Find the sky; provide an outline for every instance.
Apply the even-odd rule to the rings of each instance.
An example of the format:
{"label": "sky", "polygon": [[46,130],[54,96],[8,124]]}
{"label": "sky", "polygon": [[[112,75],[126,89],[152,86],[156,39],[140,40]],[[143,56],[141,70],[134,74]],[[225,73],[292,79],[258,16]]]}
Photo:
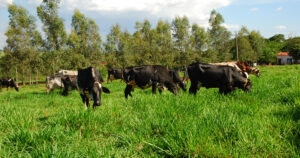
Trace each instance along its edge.
{"label": "sky", "polygon": [[[166,20],[171,23],[174,18],[178,16],[186,16],[190,19],[190,24],[196,23],[203,27],[208,28],[208,21],[211,11],[214,9],[222,15],[225,21],[224,26],[228,28],[231,32],[237,32],[242,26],[246,26],[250,31],[254,30],[259,31],[266,39],[276,34],[284,34],[286,38],[300,36],[300,0],[61,0],[59,12],[59,16],[64,19],[65,28],[69,34],[72,16],[75,9],[79,9],[83,14],[92,19],[98,24],[100,33],[104,41],[106,36],[110,31],[111,25],[120,24],[122,31],[135,32],[135,24],[137,21],[142,22],[147,18],[151,23],[154,28],[159,19]],[[9,20],[8,16],[7,5],[12,3],[23,6],[31,14],[36,17],[38,30],[42,33],[42,23],[38,18],[36,12],[36,8],[43,0],[0,0],[0,18],[1,22],[0,29],[0,50],[6,45],[6,38],[5,33],[8,28]]]}

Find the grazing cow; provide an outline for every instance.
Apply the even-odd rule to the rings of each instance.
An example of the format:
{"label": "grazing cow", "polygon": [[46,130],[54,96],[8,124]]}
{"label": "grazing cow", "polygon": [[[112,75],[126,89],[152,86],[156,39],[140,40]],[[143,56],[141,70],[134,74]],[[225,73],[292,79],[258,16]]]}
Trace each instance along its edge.
{"label": "grazing cow", "polygon": [[[48,93],[58,88],[62,89],[63,87],[63,95],[68,95],[68,90],[74,90],[74,85],[76,81],[76,77],[78,73],[77,71],[67,70],[61,70],[55,75],[47,76],[46,80],[47,88],[46,92]],[[66,79],[69,77],[70,82],[69,83]],[[68,87],[65,88],[65,85],[66,84],[68,84]],[[63,83],[65,82],[65,84]],[[72,82],[74,83],[71,83]]]}
{"label": "grazing cow", "polygon": [[110,91],[106,88],[102,86],[103,79],[99,72],[99,71],[94,68],[90,67],[89,67],[85,69],[80,69],[78,70],[77,83],[78,89],[83,102],[85,104],[86,110],[89,106],[89,104],[90,94],[92,97],[94,102],[93,107],[94,110],[96,107],[101,105],[101,94],[102,90],[104,93],[110,93]]}
{"label": "grazing cow", "polygon": [[128,97],[129,94],[132,98],[131,91],[136,87],[143,89],[150,88],[148,87],[152,86],[152,93],[155,94],[156,92],[156,88],[158,88],[160,93],[161,93],[162,89],[168,88],[167,89],[174,94],[178,92],[178,88],[175,83],[174,84],[173,78],[170,74],[169,70],[164,67],[165,66],[155,65],[145,65],[147,66],[128,67],[123,70],[123,73],[124,79],[126,83],[127,84],[124,92],[125,94],[125,98],[129,98]]}
{"label": "grazing cow", "polygon": [[242,75],[236,68],[228,66],[220,66],[207,64],[193,63],[188,66],[188,74],[191,80],[191,86],[189,90],[190,95],[191,94],[196,94],[197,90],[199,90],[200,86],[208,88],[219,88],[219,92],[225,94],[226,94],[238,88],[239,88],[245,91],[251,91],[252,84],[250,80]]}
{"label": "grazing cow", "polygon": [[109,79],[112,83],[112,80],[117,79],[121,79],[122,82],[123,76],[123,69],[115,68],[111,69],[109,69],[108,72],[107,84],[109,81]]}
{"label": "grazing cow", "polygon": [[248,72],[247,73],[256,75],[258,77],[262,76],[261,75],[259,69],[257,68],[252,67],[251,65],[246,62],[242,61],[237,61],[235,62],[238,67],[244,72]]}
{"label": "grazing cow", "polygon": [[68,91],[77,89],[77,76],[65,76],[61,78],[61,80],[63,84],[64,88],[63,86],[63,92],[62,94],[66,96],[68,95]]}
{"label": "grazing cow", "polygon": [[250,76],[247,74],[253,74],[257,76],[258,77],[260,77],[259,69],[257,68],[252,67],[252,66],[247,63],[243,61],[232,61],[230,62],[213,63],[209,63],[212,65],[229,66],[234,67],[239,71],[247,78]]}
{"label": "grazing cow", "polygon": [[186,91],[186,88],[185,77],[182,81],[181,79],[178,71],[176,70],[169,70],[169,73],[173,79],[174,83],[183,90]]}
{"label": "grazing cow", "polygon": [[0,92],[2,89],[2,87],[6,87],[7,88],[7,92],[9,87],[14,88],[15,88],[16,91],[19,91],[19,87],[18,86],[12,78],[4,78],[0,79]]}
{"label": "grazing cow", "polygon": [[48,93],[52,91],[57,88],[64,88],[64,85],[62,81],[62,77],[59,75],[50,75],[52,76],[47,76],[46,79],[47,88],[46,92]]}

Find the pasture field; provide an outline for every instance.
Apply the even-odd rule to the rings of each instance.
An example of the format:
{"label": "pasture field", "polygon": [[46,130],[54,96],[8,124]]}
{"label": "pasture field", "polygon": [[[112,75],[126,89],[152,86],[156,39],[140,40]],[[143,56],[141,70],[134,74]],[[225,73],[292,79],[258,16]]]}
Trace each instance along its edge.
{"label": "pasture field", "polygon": [[175,96],[165,90],[162,95],[151,95],[151,88],[144,91],[136,89],[133,93],[133,98],[125,99],[124,94],[125,84],[119,81],[103,85],[110,89],[111,94],[102,94],[102,105],[95,110],[85,110],[78,92],[73,90],[68,97],[60,95],[58,90],[48,95],[45,92],[45,85],[20,87],[20,92],[3,89],[0,95],[0,157],[300,157],[300,65],[291,65],[288,66],[261,67],[262,78],[258,78],[252,75],[250,77],[253,83],[252,92],[248,93],[238,90],[225,96],[218,94],[218,89],[207,89],[203,88],[194,96],[182,91],[180,95]]}

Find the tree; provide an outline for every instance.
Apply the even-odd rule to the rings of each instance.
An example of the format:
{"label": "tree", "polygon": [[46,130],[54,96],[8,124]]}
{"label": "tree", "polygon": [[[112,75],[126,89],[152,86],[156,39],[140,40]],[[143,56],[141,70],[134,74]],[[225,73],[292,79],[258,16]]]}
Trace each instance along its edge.
{"label": "tree", "polygon": [[[27,10],[20,6],[19,6],[13,4],[8,6],[9,18],[10,22],[9,23],[9,28],[5,34],[7,37],[7,45],[5,48],[5,52],[6,66],[11,66],[4,69],[14,68],[16,73],[16,81],[17,79],[18,69],[21,69],[22,73],[22,77],[23,85],[25,82],[25,72],[27,67],[31,68],[32,64],[36,59],[34,54],[37,50],[39,43],[40,37],[39,33],[34,29],[36,29],[35,20],[33,16],[29,14]],[[29,70],[29,71],[31,75],[31,70]],[[7,70],[10,71],[12,70]]]}
{"label": "tree", "polygon": [[84,61],[77,64],[76,63],[78,62],[71,61],[72,65],[76,68],[83,68],[81,67],[100,65],[101,61],[103,61],[102,49],[101,46],[102,42],[101,37],[99,33],[99,28],[97,24],[91,19],[86,17],[79,10],[75,9],[74,14],[72,18],[71,28],[71,32],[68,39],[68,44],[71,51],[67,51],[69,55],[74,56],[70,59],[72,60],[79,61],[77,60],[83,57]]}
{"label": "tree", "polygon": [[300,37],[294,37],[296,38],[291,38],[287,40],[286,47],[286,48],[289,52],[291,56],[292,56],[294,60],[299,60],[300,58]]}
{"label": "tree", "polygon": [[276,34],[269,38],[269,41],[273,41],[283,43],[281,42],[285,42],[285,36],[282,34]]}
{"label": "tree", "polygon": [[159,20],[153,34],[154,34],[153,37],[155,44],[155,46],[153,46],[154,51],[153,53],[155,57],[154,62],[154,64],[160,64],[169,67],[171,67],[173,64],[174,59],[173,50],[172,36],[171,31],[171,25],[166,21]]}
{"label": "tree", "polygon": [[38,16],[42,22],[43,24],[43,30],[45,33],[47,39],[45,42],[45,50],[50,53],[52,54],[50,55],[49,55],[51,62],[52,72],[54,75],[56,71],[60,66],[60,55],[65,47],[67,36],[62,18],[59,18],[58,13],[59,6],[60,0],[43,0],[43,1],[40,6],[37,7],[37,12]]}
{"label": "tree", "polygon": [[250,61],[255,62],[257,62],[260,55],[261,56],[263,54],[264,40],[264,39],[261,35],[259,31],[251,31],[251,33],[249,35],[249,40],[251,44],[252,48],[254,52],[254,53]]}
{"label": "tree", "polygon": [[207,51],[206,53],[209,41],[209,36],[206,32],[204,28],[199,27],[197,24],[193,24],[192,29],[191,37],[192,49],[195,57],[197,61],[204,62],[209,62],[209,58]]}
{"label": "tree", "polygon": [[209,21],[210,25],[210,27],[208,31],[210,35],[211,44],[210,42],[210,44],[212,51],[215,54],[211,54],[211,60],[214,61],[226,61],[232,58],[229,52],[231,47],[230,39],[231,35],[231,33],[223,26],[222,25],[224,22],[224,20],[221,14],[216,12],[216,10],[213,10],[210,15]]}
{"label": "tree", "polygon": [[[174,45],[176,56],[175,62],[177,65],[175,66],[186,66],[190,63],[192,59],[190,41],[190,26],[188,18],[185,16],[183,17],[177,17],[173,20],[172,24],[172,28],[174,40],[175,41]],[[176,62],[177,60],[177,64]]]}

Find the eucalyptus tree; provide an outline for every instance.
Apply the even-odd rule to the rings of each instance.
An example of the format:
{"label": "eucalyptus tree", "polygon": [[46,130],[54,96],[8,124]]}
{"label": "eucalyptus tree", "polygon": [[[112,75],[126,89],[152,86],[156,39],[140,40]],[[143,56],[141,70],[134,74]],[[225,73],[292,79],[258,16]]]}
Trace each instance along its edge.
{"label": "eucalyptus tree", "polygon": [[[84,62],[79,62],[70,61],[75,68],[79,67],[92,66],[99,66],[100,64],[103,60],[103,53],[102,46],[101,48],[102,42],[101,37],[99,33],[99,28],[95,21],[87,17],[78,10],[76,8],[72,17],[71,30],[71,32],[68,39],[68,45],[72,52],[69,52],[72,57],[71,60],[76,60],[76,61],[80,58],[83,57]],[[75,64],[78,63],[77,65]]]}
{"label": "eucalyptus tree", "polygon": [[188,18],[185,16],[181,17],[176,17],[172,22],[172,27],[174,42],[174,52],[176,53],[176,57],[175,62],[176,60],[176,66],[186,66],[191,62],[192,58],[190,40],[190,26]]}
{"label": "eucalyptus tree", "polygon": [[53,75],[60,66],[61,62],[60,57],[64,50],[66,46],[67,36],[65,29],[64,22],[63,24],[63,19],[58,16],[58,12],[60,1],[61,0],[43,0],[41,4],[37,8],[37,14],[43,24],[43,30],[45,33],[46,38],[44,47],[45,46],[44,50],[49,53],[49,57],[52,63],[48,66],[51,66],[52,71]]}
{"label": "eucalyptus tree", "polygon": [[[16,73],[16,79],[17,81],[18,69],[20,69],[22,73],[22,80],[24,85],[25,79],[25,72],[27,67],[31,67],[32,62],[36,59],[34,53],[36,53],[40,37],[39,33],[36,30],[35,18],[29,14],[27,10],[21,6],[13,4],[8,6],[9,18],[9,28],[5,34],[7,37],[5,51],[6,67],[7,65],[6,69],[10,69],[5,71],[11,71],[11,67],[14,68]],[[31,73],[31,70],[28,71]]]}
{"label": "eucalyptus tree", "polygon": [[208,31],[210,35],[211,44],[210,42],[210,44],[212,51],[215,54],[211,54],[211,59],[214,61],[223,61],[230,60],[231,58],[230,52],[231,44],[230,40],[231,36],[231,33],[222,25],[224,22],[224,20],[221,14],[216,12],[216,10],[213,10],[210,15],[209,21],[210,27]]}
{"label": "eucalyptus tree", "polygon": [[143,23],[139,22],[136,22],[136,30],[134,34],[133,35],[133,52],[134,50],[133,56],[136,65],[145,65],[154,63],[152,61],[153,50],[152,48],[153,44],[152,35],[151,25],[149,21],[150,20],[145,19]]}
{"label": "eucalyptus tree", "polygon": [[159,20],[157,24],[156,28],[153,33],[154,34],[153,37],[155,44],[153,47],[154,50],[153,51],[154,61],[153,59],[154,64],[159,64],[170,67],[173,65],[174,58],[173,49],[172,37],[171,28],[171,24],[167,21],[165,21]]}
{"label": "eucalyptus tree", "polygon": [[191,37],[192,51],[195,57],[196,62],[197,61],[204,62],[210,62],[210,55],[208,51],[207,53],[209,41],[209,36],[205,29],[201,27],[197,24],[193,24],[192,27]]}

